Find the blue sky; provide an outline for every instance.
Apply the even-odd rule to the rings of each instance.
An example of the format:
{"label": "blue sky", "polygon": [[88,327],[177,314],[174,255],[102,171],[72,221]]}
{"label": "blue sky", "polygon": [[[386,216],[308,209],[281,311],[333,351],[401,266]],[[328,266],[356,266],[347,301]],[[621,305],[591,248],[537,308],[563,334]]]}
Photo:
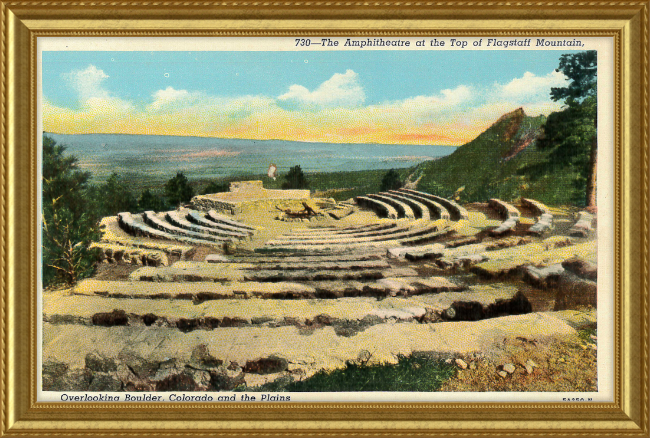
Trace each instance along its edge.
{"label": "blue sky", "polygon": [[[285,139],[312,141],[336,141],[365,142],[382,138],[391,142],[426,142],[427,132],[449,126],[452,132],[448,140],[455,144],[467,141],[502,113],[522,106],[533,115],[559,109],[548,97],[551,86],[562,86],[563,75],[554,72],[563,51],[400,51],[256,52],[81,52],[55,51],[43,53],[44,129],[67,133],[102,132],[149,133],[250,138],[280,138],[286,130]],[[273,130],[263,125],[274,120],[280,123]],[[400,131],[414,134],[412,138],[397,135]],[[343,129],[336,130],[337,119]]]}

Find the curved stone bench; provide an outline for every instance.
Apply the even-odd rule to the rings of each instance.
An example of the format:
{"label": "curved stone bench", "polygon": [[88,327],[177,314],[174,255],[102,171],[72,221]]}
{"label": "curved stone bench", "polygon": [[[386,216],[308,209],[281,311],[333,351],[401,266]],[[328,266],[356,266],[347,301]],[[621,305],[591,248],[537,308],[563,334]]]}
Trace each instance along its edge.
{"label": "curved stone bench", "polygon": [[308,235],[329,233],[334,234],[353,234],[366,231],[377,231],[397,227],[397,223],[392,222],[387,223],[369,224],[367,225],[341,228],[335,227],[322,227],[312,228],[294,229],[290,232],[295,235]]}
{"label": "curved stone bench", "polygon": [[248,233],[229,231],[216,228],[203,226],[194,224],[186,220],[176,211],[171,211],[166,213],[166,218],[169,223],[180,228],[200,233],[206,233],[212,235],[229,238],[238,239],[244,239],[250,236]]}
{"label": "curved stone bench", "polygon": [[153,228],[141,222],[136,221],[130,212],[122,212],[117,214],[119,226],[131,235],[138,236],[171,240],[176,240],[174,235]]}
{"label": "curved stone bench", "polygon": [[427,197],[421,196],[415,193],[421,193],[419,192],[410,193],[405,191],[398,191],[392,190],[388,193],[393,193],[407,197],[423,204],[428,208],[430,212],[432,211],[436,213],[439,219],[451,220],[451,216],[450,212],[441,204]]}
{"label": "curved stone bench", "polygon": [[249,236],[254,234],[254,231],[250,230],[247,228],[242,228],[229,225],[223,223],[219,223],[209,220],[202,216],[199,212],[195,211],[189,211],[186,215],[186,219],[193,223],[209,228],[220,230],[227,232],[238,233],[243,233]]}
{"label": "curved stone bench", "polygon": [[536,215],[539,215],[537,222],[529,228],[528,233],[530,234],[539,235],[551,229],[553,221],[553,216],[547,206],[538,201],[531,199],[526,198],[522,198],[521,201],[523,205],[528,207],[532,209]]}
{"label": "curved stone bench", "polygon": [[380,236],[352,238],[336,239],[292,240],[272,240],[267,242],[266,245],[276,246],[285,245],[293,246],[294,245],[346,245],[358,243],[406,239],[423,235],[440,230],[440,224],[430,223],[424,227],[407,229],[403,228],[398,228],[396,232]]}
{"label": "curved stone bench", "polygon": [[467,210],[455,202],[451,200],[427,193],[408,189],[400,189],[399,191],[416,195],[424,197],[437,202],[444,206],[449,212],[451,216],[451,219],[455,221],[459,220],[468,219],[468,214]]}
{"label": "curved stone bench", "polygon": [[386,203],[392,206],[398,213],[398,217],[400,216],[404,217],[408,219],[414,220],[415,216],[413,211],[409,205],[399,200],[380,194],[370,194],[366,196]]}
{"label": "curved stone bench", "polygon": [[214,210],[210,210],[207,214],[206,219],[210,220],[218,224],[226,225],[231,227],[235,227],[235,228],[248,230],[254,232],[257,230],[254,227],[231,219],[219,213]]}
{"label": "curved stone bench", "polygon": [[172,225],[162,220],[152,211],[146,211],[143,216],[144,222],[152,227],[171,234],[183,237],[188,237],[205,241],[220,242],[231,242],[236,239],[230,238],[218,237],[203,233],[200,233],[180,228]]}
{"label": "curved stone bench", "polygon": [[496,210],[505,218],[504,222],[496,228],[490,231],[490,234],[498,236],[514,230],[520,219],[520,214],[518,210],[510,204],[495,198],[489,200],[488,206]]}
{"label": "curved stone bench", "polygon": [[514,219],[518,221],[520,217],[520,213],[518,209],[512,205],[503,201],[499,199],[494,198],[489,200],[488,205],[494,209],[502,215],[505,220]]}
{"label": "curved stone bench", "polygon": [[592,225],[593,219],[593,215],[586,212],[582,211],[578,213],[578,219],[577,221],[570,230],[569,233],[571,236],[582,237],[587,237],[593,230]]}
{"label": "curved stone bench", "polygon": [[540,217],[536,223],[529,228],[528,233],[530,234],[539,235],[551,229],[552,227],[553,215],[545,213],[540,216]]}
{"label": "curved stone bench", "polygon": [[522,198],[521,203],[525,206],[530,208],[534,211],[536,215],[551,214],[551,213],[547,206],[540,202],[532,199],[526,198]]}
{"label": "curved stone bench", "polygon": [[140,220],[135,218],[129,213],[118,213],[118,222],[124,230],[133,235],[146,237],[148,238],[161,239],[180,242],[187,244],[202,245],[214,245],[214,242],[173,234],[151,227]]}
{"label": "curved stone bench", "polygon": [[429,208],[424,204],[414,199],[398,194],[393,191],[387,192],[381,192],[380,195],[386,196],[392,198],[408,205],[409,205],[414,213],[415,217],[425,220],[430,220],[431,216]]}
{"label": "curved stone bench", "polygon": [[413,227],[409,225],[408,225],[386,229],[344,234],[326,233],[309,235],[295,234],[287,234],[276,237],[274,240],[306,240],[304,241],[330,239],[334,240],[349,239],[355,239],[365,237],[369,237],[387,235],[402,231],[407,231]]}
{"label": "curved stone bench", "polygon": [[399,240],[401,245],[419,245],[441,237],[449,234],[455,231],[454,228],[447,227],[437,230],[432,230],[426,233],[408,238]]}
{"label": "curved stone bench", "polygon": [[360,196],[355,198],[358,205],[371,209],[381,217],[380,213],[391,219],[398,219],[398,214],[395,208],[385,202],[374,199],[364,196]]}

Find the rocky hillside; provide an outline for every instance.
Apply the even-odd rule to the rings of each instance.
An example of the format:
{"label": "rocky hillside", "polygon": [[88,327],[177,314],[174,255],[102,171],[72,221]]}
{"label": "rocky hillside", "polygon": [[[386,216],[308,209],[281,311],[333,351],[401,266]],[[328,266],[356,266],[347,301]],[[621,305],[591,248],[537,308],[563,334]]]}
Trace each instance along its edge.
{"label": "rocky hillside", "polygon": [[413,181],[418,180],[417,189],[466,202],[484,201],[491,198],[513,200],[522,197],[531,197],[551,205],[579,203],[584,196],[577,171],[567,168],[557,169],[544,165],[551,150],[542,150],[537,147],[537,140],[541,133],[546,116],[530,117],[520,108],[501,117],[489,128],[475,139],[459,148],[452,154],[439,160],[423,163],[415,168],[409,179]]}

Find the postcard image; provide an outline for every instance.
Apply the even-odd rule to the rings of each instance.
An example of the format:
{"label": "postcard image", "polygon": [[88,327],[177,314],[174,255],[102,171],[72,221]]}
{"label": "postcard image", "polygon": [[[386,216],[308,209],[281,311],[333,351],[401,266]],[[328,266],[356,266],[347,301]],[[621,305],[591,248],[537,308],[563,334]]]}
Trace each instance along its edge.
{"label": "postcard image", "polygon": [[39,38],[38,55],[40,261],[38,398],[43,401],[278,402],[305,401],[611,401],[613,396],[613,47],[609,38],[337,37],[176,38]]}

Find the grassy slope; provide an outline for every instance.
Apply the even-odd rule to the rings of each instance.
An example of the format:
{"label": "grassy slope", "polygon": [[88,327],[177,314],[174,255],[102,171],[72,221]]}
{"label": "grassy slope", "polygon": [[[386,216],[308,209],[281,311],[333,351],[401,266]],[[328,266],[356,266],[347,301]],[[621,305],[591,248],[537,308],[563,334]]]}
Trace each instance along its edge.
{"label": "grassy slope", "polygon": [[[545,120],[544,116],[532,117],[526,116],[522,111],[518,110],[504,116],[474,140],[459,148],[452,154],[439,160],[423,163],[415,167],[413,179],[422,176],[417,189],[448,197],[452,196],[459,188],[464,187],[458,198],[464,202],[485,201],[494,197],[506,200],[512,200],[522,197],[530,197],[551,205],[574,203],[583,197],[576,183],[578,174],[568,169],[550,169],[538,178],[531,178],[524,168],[546,161],[550,151],[538,149],[535,141]],[[505,159],[510,151],[527,140],[531,142],[528,146],[509,160]]]}
{"label": "grassy slope", "polygon": [[[581,205],[584,201],[584,183],[579,181],[577,172],[567,167],[554,169],[545,165],[550,151],[538,149],[535,140],[545,120],[544,116],[532,117],[526,116],[521,109],[505,115],[475,139],[459,148],[450,155],[434,161],[428,161],[412,168],[397,169],[401,177],[413,181],[420,177],[417,189],[451,198],[457,190],[463,187],[458,199],[462,202],[483,202],[494,197],[509,201],[524,197],[530,197],[550,205]],[[307,174],[309,187],[316,196],[327,197],[344,200],[352,197],[380,191],[381,182],[386,170],[363,171]],[[279,189],[285,180],[281,177],[274,181],[263,174],[229,179],[224,181],[255,179],[262,180],[266,188]],[[197,194],[202,191],[210,181],[199,179],[191,182]],[[540,164],[544,172],[535,177],[525,168]],[[531,143],[509,160],[505,159],[510,151],[527,143]],[[162,193],[162,186],[153,186],[153,192]]]}

